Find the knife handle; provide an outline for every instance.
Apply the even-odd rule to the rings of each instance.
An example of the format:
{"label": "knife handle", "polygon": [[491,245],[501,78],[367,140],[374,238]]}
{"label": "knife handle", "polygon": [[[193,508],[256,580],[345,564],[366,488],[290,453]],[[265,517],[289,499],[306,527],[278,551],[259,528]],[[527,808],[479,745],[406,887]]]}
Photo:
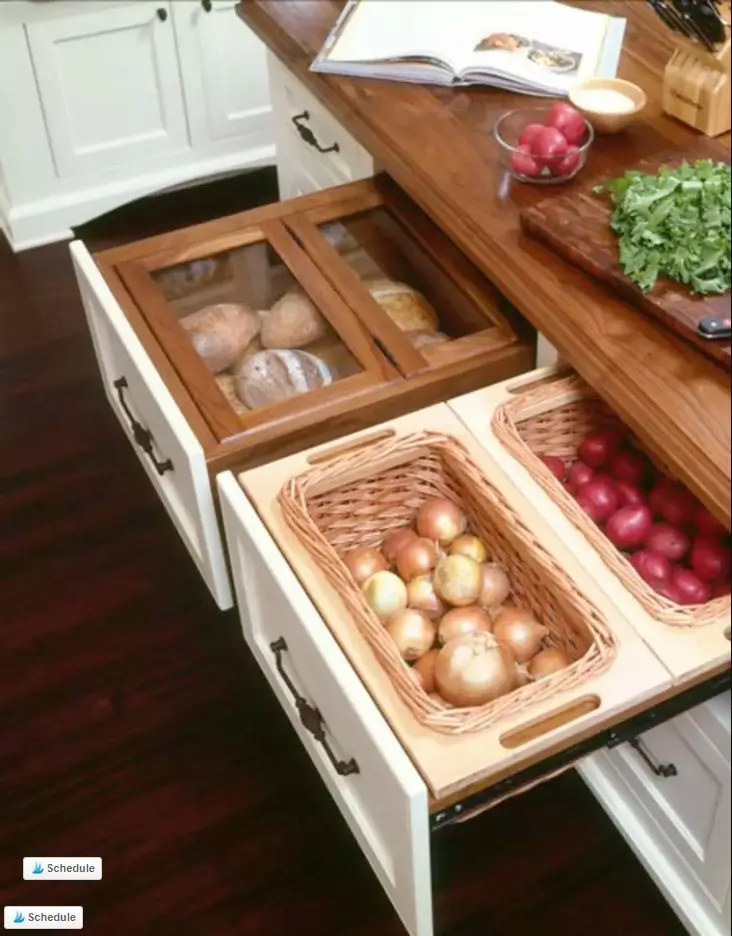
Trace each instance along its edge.
{"label": "knife handle", "polygon": [[698,332],[703,338],[710,339],[729,339],[732,335],[732,319],[709,316],[700,320],[698,324]]}

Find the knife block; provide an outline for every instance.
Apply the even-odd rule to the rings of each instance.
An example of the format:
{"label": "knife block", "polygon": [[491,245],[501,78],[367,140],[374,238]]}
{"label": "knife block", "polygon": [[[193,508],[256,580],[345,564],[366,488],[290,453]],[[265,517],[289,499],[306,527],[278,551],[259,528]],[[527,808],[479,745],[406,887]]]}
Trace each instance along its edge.
{"label": "knife block", "polygon": [[709,137],[715,137],[730,131],[732,124],[731,116],[730,39],[728,34],[727,41],[712,53],[697,43],[683,38],[677,39],[677,47],[665,69],[663,86],[662,107],[666,113],[693,127]]}

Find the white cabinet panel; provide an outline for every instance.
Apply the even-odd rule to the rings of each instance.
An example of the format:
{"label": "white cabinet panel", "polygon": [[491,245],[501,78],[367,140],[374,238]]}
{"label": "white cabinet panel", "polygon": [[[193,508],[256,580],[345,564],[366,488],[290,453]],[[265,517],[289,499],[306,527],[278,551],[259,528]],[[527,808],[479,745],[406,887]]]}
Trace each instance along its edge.
{"label": "white cabinet panel", "polygon": [[57,175],[62,176],[101,173],[129,164],[139,170],[140,163],[190,146],[170,2],[142,1],[84,13],[36,21],[25,26]]}

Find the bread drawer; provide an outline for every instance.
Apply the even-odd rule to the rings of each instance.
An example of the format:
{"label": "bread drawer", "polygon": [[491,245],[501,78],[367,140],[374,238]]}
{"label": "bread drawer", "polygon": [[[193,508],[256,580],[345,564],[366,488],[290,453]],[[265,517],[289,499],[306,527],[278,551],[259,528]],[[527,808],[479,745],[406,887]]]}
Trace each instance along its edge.
{"label": "bread drawer", "polygon": [[140,453],[150,476],[221,608],[231,604],[211,481],[219,471],[265,463],[272,458],[377,422],[386,417],[525,370],[532,363],[532,347],[520,341],[508,317],[511,313],[495,289],[390,180],[383,178],[330,189],[92,255],[77,241],[71,246],[107,393],[134,443],[133,418],[152,433],[157,461],[173,460],[174,469],[158,472],[151,456]]}
{"label": "bread drawer", "polygon": [[[313,740],[297,725],[291,697],[298,692],[332,714],[324,719],[338,759],[358,758],[346,737],[350,717],[372,719],[376,708],[384,733],[381,751],[391,750],[392,741],[409,757],[424,795],[415,806],[415,816],[424,810],[433,835],[448,824],[465,820],[574,764],[587,754],[686,709],[729,685],[728,674],[713,674],[701,684],[677,685],[605,594],[597,590],[579,558],[572,555],[540,515],[512,491],[506,479],[447,407],[441,404],[348,437],[333,445],[319,446],[235,476],[229,472],[218,479],[244,635],[308,747]],[[576,687],[562,690],[483,729],[447,734],[427,727],[406,704],[350,614],[347,603],[288,525],[278,496],[284,485],[305,472],[328,466],[328,473],[319,476],[317,493],[326,493],[334,482],[329,466],[342,473],[344,487],[337,496],[371,528],[370,513],[347,488],[369,470],[377,471],[387,439],[406,440],[423,429],[457,438],[485,472],[486,481],[509,498],[519,517],[543,548],[541,563],[557,560],[582,596],[590,595],[593,608],[608,621],[617,639],[617,653],[610,667]],[[427,862],[416,870],[410,857],[398,888],[387,880],[386,890],[412,936],[433,936],[426,905],[432,893]],[[383,881],[382,864],[363,843],[372,827],[369,814],[335,795],[331,769],[321,771],[368,857]],[[307,633],[307,649],[300,669],[282,654],[286,677],[278,670],[273,646],[285,626],[294,642],[297,632]],[[327,654],[333,673],[363,686],[370,703],[356,706],[310,654]],[[416,824],[414,845],[422,854],[425,847],[423,823]],[[288,664],[296,668],[295,689],[287,686]],[[390,511],[392,501],[377,500],[372,509]],[[320,750],[320,767],[333,767]],[[403,840],[399,848],[404,855],[414,855]],[[373,780],[386,791],[391,783]],[[402,463],[393,455],[395,471]]]}

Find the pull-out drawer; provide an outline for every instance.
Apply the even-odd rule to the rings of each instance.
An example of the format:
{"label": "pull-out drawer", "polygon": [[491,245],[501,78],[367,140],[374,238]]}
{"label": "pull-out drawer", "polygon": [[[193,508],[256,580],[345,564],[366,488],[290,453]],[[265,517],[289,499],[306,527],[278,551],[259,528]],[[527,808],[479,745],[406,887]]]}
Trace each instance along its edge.
{"label": "pull-out drawer", "polygon": [[77,241],[71,248],[108,396],[220,607],[230,607],[231,597],[214,503],[216,473],[227,468],[246,468],[390,416],[523,371],[532,363],[532,349],[513,331],[504,302],[495,289],[390,180],[383,178],[330,189],[92,255]]}
{"label": "pull-out drawer", "polygon": [[[607,596],[597,589],[579,557],[573,556],[541,516],[513,492],[505,477],[446,406],[436,406],[342,440],[337,446],[322,446],[243,473],[238,480],[229,472],[218,479],[244,635],[308,747],[315,742],[297,721],[292,698],[301,694],[321,709],[336,760],[358,759],[348,733],[351,718],[371,720],[378,711],[383,732],[382,752],[393,751],[392,740],[413,763],[423,795],[413,808],[425,811],[415,831],[415,847],[424,849],[424,821],[435,834],[448,823],[460,822],[570,766],[594,750],[626,740],[716,694],[729,684],[729,676],[720,666],[710,668],[707,679],[674,680]],[[582,596],[591,595],[592,606],[609,624],[618,644],[611,666],[584,682],[504,717],[487,728],[449,734],[429,728],[408,707],[353,618],[343,598],[285,520],[278,495],[284,484],[306,471],[343,459],[343,488],[336,489],[340,504],[349,503],[349,485],[363,474],[385,435],[403,439],[422,428],[458,439],[483,470],[488,483],[509,496],[517,513],[549,556],[556,558]],[[389,877],[384,887],[413,936],[432,936],[426,903],[430,900],[429,866],[406,863],[398,888]],[[331,759],[319,749],[315,760],[358,839],[383,882],[383,861],[373,854],[373,809],[337,795]],[[398,775],[387,784],[383,775],[363,770],[357,776],[365,797],[378,797],[377,787],[390,790]],[[367,690],[367,703],[355,705],[335,679],[347,677]],[[296,647],[291,663],[278,640],[286,626],[285,645]],[[334,482],[319,475],[317,493],[325,493]],[[415,854],[401,842],[400,854]],[[357,468],[351,455],[363,454]],[[302,632],[306,650],[294,636]],[[326,662],[332,666],[330,676],[323,671]],[[387,845],[392,859],[396,846]]]}

